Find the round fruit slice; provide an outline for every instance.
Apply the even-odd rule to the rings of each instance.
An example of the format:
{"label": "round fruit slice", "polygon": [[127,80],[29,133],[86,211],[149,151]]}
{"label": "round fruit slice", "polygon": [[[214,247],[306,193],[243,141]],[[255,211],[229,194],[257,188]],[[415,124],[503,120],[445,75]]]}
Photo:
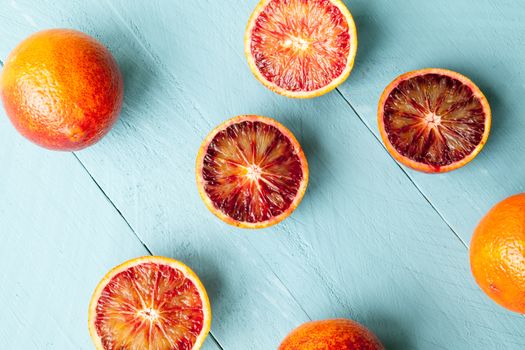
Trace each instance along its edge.
{"label": "round fruit slice", "polygon": [[278,223],[290,215],[300,202],[306,190],[308,179],[308,168],[305,156],[298,142],[289,130],[273,119],[252,115],[250,116],[239,116],[227,121],[212,131],[203,142],[197,157],[196,173],[199,192],[208,208],[217,216],[229,224],[245,228],[263,228]]}
{"label": "round fruit slice", "polygon": [[316,97],[331,91],[346,80],[352,69],[357,49],[357,34],[355,24],[351,14],[341,0],[262,0],[256,8],[249,21],[245,36],[245,52],[250,68],[258,80],[275,92],[289,97],[302,98]]}
{"label": "round fruit slice", "polygon": [[89,308],[89,330],[97,350],[120,350],[139,349],[172,350],[182,349],[195,350],[200,348],[210,329],[211,317],[210,305],[205,289],[195,273],[182,263],[169,258],[148,256],[131,260],[111,270],[98,285],[93,295]]}
{"label": "round fruit slice", "polygon": [[490,131],[491,119],[491,110],[486,98],[477,86],[466,77],[458,73],[443,69],[425,69],[407,73],[399,77],[387,86],[380,99],[378,113],[379,130],[387,149],[395,159],[407,166],[423,172],[436,173],[451,171],[468,163],[480,152],[487,140]]}

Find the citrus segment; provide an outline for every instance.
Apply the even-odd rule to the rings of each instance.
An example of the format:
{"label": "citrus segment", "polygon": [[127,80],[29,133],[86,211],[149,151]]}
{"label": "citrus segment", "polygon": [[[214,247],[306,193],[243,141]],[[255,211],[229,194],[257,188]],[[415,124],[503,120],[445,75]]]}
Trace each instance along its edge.
{"label": "citrus segment", "polygon": [[272,119],[256,116],[241,116],[230,120],[212,131],[201,147],[197,160],[197,181],[201,195],[211,211],[228,223],[238,226],[252,228],[261,228],[279,222],[291,213],[301,200],[306,188],[308,176],[307,162],[301,147],[290,131]]}
{"label": "citrus segment", "polygon": [[427,69],[404,74],[386,88],[380,101],[378,114],[380,131],[387,148],[397,160],[410,167],[427,172],[441,172],[453,170],[467,163],[477,155],[485,143],[490,129],[491,113],[487,100],[477,86],[465,77],[457,73],[442,69]]}
{"label": "citrus segment", "polygon": [[251,16],[245,36],[245,50],[250,67],[258,79],[269,88],[281,94],[291,97],[300,97],[304,98],[317,96],[332,90],[346,79],[352,68],[357,48],[357,38],[355,25],[351,14],[340,0],[263,0]]}
{"label": "citrus segment", "polygon": [[112,270],[100,283],[93,296],[89,312],[89,325],[91,334],[98,350],[149,349],[166,350],[199,349],[209,330],[211,314],[206,292],[195,274],[186,266],[175,260],[158,257],[146,257],[132,260]]}

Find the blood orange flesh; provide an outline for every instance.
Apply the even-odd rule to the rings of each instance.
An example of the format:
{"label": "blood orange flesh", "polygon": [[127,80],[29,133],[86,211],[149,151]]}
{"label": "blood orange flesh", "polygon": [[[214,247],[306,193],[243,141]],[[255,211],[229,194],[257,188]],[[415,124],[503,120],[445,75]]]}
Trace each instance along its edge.
{"label": "blood orange flesh", "polygon": [[226,222],[238,226],[250,228],[261,228],[279,222],[291,213],[301,200],[306,188],[308,176],[307,162],[301,147],[290,131],[272,119],[258,116],[241,116],[231,119],[211,132],[203,144],[197,160],[197,180],[200,193],[210,210]]}
{"label": "blood orange flesh", "polygon": [[263,0],[255,10],[248,25],[245,41],[245,49],[250,67],[260,81],[274,91],[292,97],[311,97],[320,95],[329,91],[344,81],[352,68],[357,46],[357,38],[355,24],[349,11],[340,0]]}
{"label": "blood orange flesh", "polygon": [[130,261],[114,269],[102,280],[94,294],[90,307],[89,322],[91,334],[98,349],[102,350],[145,349],[171,350],[182,349],[198,349],[209,331],[210,318],[209,303],[204,288],[194,273],[181,263],[170,259],[158,257],[145,257]]}
{"label": "blood orange flesh", "polygon": [[477,86],[465,77],[457,73],[442,69],[426,69],[405,74],[397,79],[386,88],[379,105],[379,126],[385,144],[394,157],[402,163],[418,170],[429,172],[442,172],[455,169],[467,163],[477,155],[485,143],[490,129],[491,113],[487,100]]}

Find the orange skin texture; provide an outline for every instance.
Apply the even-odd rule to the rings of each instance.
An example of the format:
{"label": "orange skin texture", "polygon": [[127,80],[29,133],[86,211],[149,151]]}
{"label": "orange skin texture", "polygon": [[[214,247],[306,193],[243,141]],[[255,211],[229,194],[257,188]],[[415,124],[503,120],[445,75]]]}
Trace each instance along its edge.
{"label": "orange skin texture", "polygon": [[470,255],[471,270],[477,283],[484,292],[498,304],[512,311],[525,314],[525,192],[508,198],[494,206],[478,225],[471,240]]}
{"label": "orange skin texture", "polygon": [[366,328],[356,322],[346,319],[334,319],[330,320],[326,320],[309,322],[302,325],[291,332],[284,340],[277,350],[384,350],[383,346],[374,334]]}
{"label": "orange skin texture", "polygon": [[95,143],[107,134],[118,118],[123,100],[123,80],[116,61],[106,47],[90,36],[74,30],[64,29],[53,29],[36,33],[26,39],[15,48],[8,57],[0,77],[0,93],[6,112],[15,128],[25,137],[36,144],[52,150],[73,151],[82,149]]}

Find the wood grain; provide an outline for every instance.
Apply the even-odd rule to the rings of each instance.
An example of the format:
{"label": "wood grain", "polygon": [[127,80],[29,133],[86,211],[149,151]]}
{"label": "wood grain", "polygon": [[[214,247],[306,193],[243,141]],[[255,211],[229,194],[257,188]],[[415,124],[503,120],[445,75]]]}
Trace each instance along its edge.
{"label": "wood grain", "polygon": [[[374,114],[379,93],[395,71],[408,62],[401,54],[419,44],[418,58],[432,57],[422,26],[438,30],[441,17],[447,7],[468,13],[467,1],[440,1],[436,4],[352,1],[361,37],[358,65],[350,79],[341,89],[344,99],[336,92],[315,100],[297,101],[277,96],[263,88],[252,76],[245,63],[242,38],[246,21],[256,1],[230,0],[227,6],[222,2],[152,1],[148,2],[102,1],[85,3],[78,0],[35,3],[27,1],[11,2],[0,15],[0,29],[7,35],[0,43],[0,58],[4,58],[16,43],[34,30],[59,26],[75,27],[96,36],[109,46],[124,71],[126,86],[125,108],[120,123],[101,143],[76,155],[130,225],[132,230],[153,253],[179,258],[194,268],[209,289],[215,317],[211,330],[224,349],[273,349],[293,327],[309,319],[345,316],[361,321],[377,333],[389,349],[521,349],[525,344],[524,318],[496,307],[476,288],[469,274],[466,248],[454,233],[465,239],[468,225],[473,225],[491,195],[502,166],[491,171],[490,180],[480,180],[478,160],[468,167],[473,173],[469,182],[485,181],[478,191],[473,184],[469,192],[457,192],[465,183],[446,180],[455,174],[432,177],[405,172],[390,158],[375,136]],[[274,117],[290,127],[304,147],[310,163],[311,184],[303,202],[291,219],[261,233],[230,228],[211,215],[200,201],[194,183],[194,161],[199,144],[210,129],[227,118],[242,113],[256,113]],[[12,327],[18,334],[29,331],[24,322]],[[390,26],[407,28],[405,33],[390,34]],[[457,21],[456,28],[468,28],[476,23]],[[446,211],[442,203],[446,199],[458,206]],[[437,38],[453,48],[454,37]],[[19,245],[4,254],[14,256],[23,247]],[[512,158],[508,149],[502,149],[502,157]],[[134,239],[129,228],[122,237]],[[108,253],[107,259],[118,259],[118,254]],[[394,40],[404,35],[415,41]],[[516,28],[501,24],[503,32]],[[114,220],[123,224],[116,211]],[[482,2],[488,11],[493,4]],[[444,9],[432,13],[436,5]],[[478,208],[467,205],[479,201]],[[489,35],[491,27],[482,29]],[[458,230],[462,221],[466,229]],[[76,317],[83,320],[82,310]]]}
{"label": "wood grain", "polygon": [[127,259],[147,253],[137,238],[130,234],[129,229],[87,174],[73,154],[53,153],[40,149],[24,140],[14,132],[2,110],[0,114],[0,126],[2,177],[0,184],[0,230],[2,242],[0,246],[0,263],[3,271],[0,275],[0,305],[2,312],[0,319],[0,343],[4,349],[85,349],[91,347],[87,326],[87,310],[92,291],[108,269]]}
{"label": "wood grain", "polygon": [[417,1],[405,1],[402,7],[395,1],[373,1],[355,0],[347,3],[356,18],[361,46],[352,77],[340,90],[370,130],[379,138],[377,123],[377,102],[385,86],[397,76],[407,71],[429,67],[439,67],[455,70],[468,76],[478,85],[487,96],[493,112],[493,125],[488,142],[481,154],[467,166],[454,172],[437,176],[430,176],[404,168],[405,172],[464,243],[468,244],[474,228],[485,213],[496,203],[510,195],[524,191],[523,181],[525,169],[519,166],[525,158],[525,145],[522,141],[525,128],[520,101],[525,92],[525,71],[522,59],[525,39],[522,20],[525,10],[525,2],[506,0],[502,1],[482,0],[474,4],[469,0],[454,1],[438,0],[423,6]]}

